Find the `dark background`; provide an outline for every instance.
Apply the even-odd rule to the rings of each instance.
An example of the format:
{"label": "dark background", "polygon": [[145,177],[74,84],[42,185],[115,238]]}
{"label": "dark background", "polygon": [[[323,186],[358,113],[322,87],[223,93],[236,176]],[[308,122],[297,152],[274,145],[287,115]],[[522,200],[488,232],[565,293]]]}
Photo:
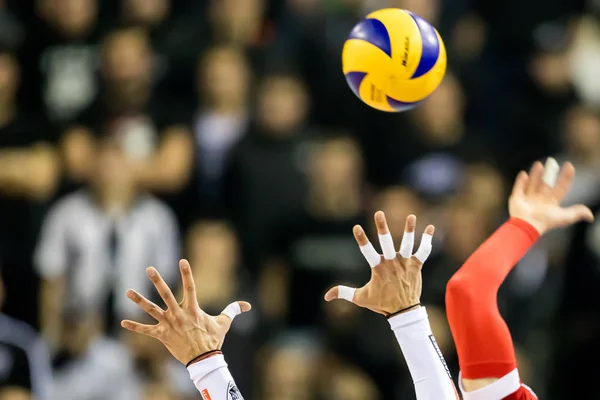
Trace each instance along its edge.
{"label": "dark background", "polygon": [[[436,224],[435,252],[424,268],[423,302],[427,304],[435,335],[457,377],[455,354],[444,314],[444,284],[470,253],[506,218],[506,199],[515,173],[549,154],[574,163],[579,173],[567,203],[583,202],[598,211],[600,197],[600,2],[567,0],[491,1],[477,0],[0,0],[0,133],[0,250],[6,294],[3,311],[40,329],[40,281],[32,260],[45,214],[55,202],[93,181],[95,152],[104,138],[116,139],[127,159],[124,174],[133,178],[136,193],[153,193],[174,210],[181,228],[183,253],[198,270],[201,307],[217,312],[237,295],[254,303],[252,314],[240,318],[225,347],[226,357],[246,399],[270,400],[414,398],[411,380],[384,319],[346,304],[326,304],[320,300],[329,285],[346,282],[361,285],[369,271],[351,237],[351,227],[358,222],[371,230],[372,212],[383,208],[394,232],[400,235],[406,214],[417,213],[420,227]],[[567,399],[576,385],[592,398],[600,398],[597,385],[600,329],[600,225],[549,234],[519,265],[502,288],[500,303],[516,343],[522,379],[544,399]],[[340,66],[341,47],[352,26],[369,11],[388,6],[410,9],[437,26],[447,46],[449,71],[440,88],[420,107],[404,114],[387,114],[368,109],[347,88]],[[137,389],[147,400],[197,398],[185,383],[186,370],[171,368],[159,345],[144,345],[143,350],[118,334],[112,337],[145,366],[132,368]],[[87,353],[88,342],[64,357],[64,332],[53,346],[57,371]],[[24,153],[43,147],[38,165]]]}

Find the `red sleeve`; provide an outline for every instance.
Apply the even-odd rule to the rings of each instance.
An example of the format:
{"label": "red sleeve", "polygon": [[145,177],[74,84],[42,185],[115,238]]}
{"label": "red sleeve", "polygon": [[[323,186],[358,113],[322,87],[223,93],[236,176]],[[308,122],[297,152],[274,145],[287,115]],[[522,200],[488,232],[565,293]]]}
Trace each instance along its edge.
{"label": "red sleeve", "polygon": [[461,370],[463,378],[472,379],[502,377],[516,369],[516,360],[513,343],[509,330],[498,309],[497,300],[498,289],[511,270],[533,245],[539,236],[537,230],[524,221],[513,218],[504,224],[485,242],[473,254],[448,282],[446,296],[447,316],[456,346]]}
{"label": "red sleeve", "polygon": [[538,398],[535,394],[529,387],[525,385],[521,385],[521,386],[518,391],[515,392],[504,399],[502,400],[538,400]]}

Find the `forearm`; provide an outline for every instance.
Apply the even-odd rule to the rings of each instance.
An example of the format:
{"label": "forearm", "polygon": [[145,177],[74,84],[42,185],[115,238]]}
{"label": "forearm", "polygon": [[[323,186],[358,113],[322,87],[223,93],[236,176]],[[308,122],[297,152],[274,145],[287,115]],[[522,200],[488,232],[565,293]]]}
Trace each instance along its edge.
{"label": "forearm", "polygon": [[223,355],[219,354],[205,359],[193,364],[188,367],[188,371],[193,382],[200,393],[203,400],[229,399],[238,400],[243,400],[239,392],[231,374],[229,371]]}
{"label": "forearm", "polygon": [[502,377],[516,368],[516,362],[512,340],[509,330],[498,309],[497,294],[499,288],[511,270],[533,245],[539,235],[532,226],[521,220],[511,219],[497,230],[487,241],[482,244],[449,281],[446,293],[447,316],[458,353],[461,370],[464,378],[475,379],[494,377]]}
{"label": "forearm", "polygon": [[425,307],[421,307],[391,318],[389,322],[403,353],[414,383],[417,400],[436,400],[459,399],[448,368],[431,330]]}

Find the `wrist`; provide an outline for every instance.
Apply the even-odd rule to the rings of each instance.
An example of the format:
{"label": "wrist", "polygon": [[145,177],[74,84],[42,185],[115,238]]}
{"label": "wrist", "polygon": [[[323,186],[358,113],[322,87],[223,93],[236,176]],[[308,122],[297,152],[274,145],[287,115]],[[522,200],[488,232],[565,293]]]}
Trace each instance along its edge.
{"label": "wrist", "polygon": [[222,354],[218,354],[207,358],[203,359],[188,366],[187,369],[191,379],[195,382],[200,382],[210,375],[215,371],[222,368],[227,368],[228,366]]}
{"label": "wrist", "polygon": [[212,350],[201,354],[191,359],[186,365],[186,367],[190,367],[192,365],[215,356],[221,355],[223,354],[221,350]]}
{"label": "wrist", "polygon": [[507,223],[512,225],[518,228],[524,232],[528,236],[529,236],[532,241],[536,241],[545,231],[545,227],[538,223],[521,218],[517,217],[511,217]]}
{"label": "wrist", "polygon": [[401,308],[398,310],[394,312],[387,315],[388,320],[389,319],[394,317],[414,310],[422,307],[420,302],[416,301],[411,305]]}

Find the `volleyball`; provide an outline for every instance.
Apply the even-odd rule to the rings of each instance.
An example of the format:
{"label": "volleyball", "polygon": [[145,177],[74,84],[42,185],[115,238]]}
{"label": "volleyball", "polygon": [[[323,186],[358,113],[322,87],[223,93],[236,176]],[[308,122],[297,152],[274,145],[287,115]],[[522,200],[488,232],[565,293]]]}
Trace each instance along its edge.
{"label": "volleyball", "polygon": [[406,10],[389,8],[373,12],[357,24],[350,33],[343,47],[342,56],[343,72],[351,89],[364,103],[378,110],[389,112],[402,112],[414,108],[437,88],[445,75],[447,60],[445,47],[441,37],[435,28],[422,18]]}

